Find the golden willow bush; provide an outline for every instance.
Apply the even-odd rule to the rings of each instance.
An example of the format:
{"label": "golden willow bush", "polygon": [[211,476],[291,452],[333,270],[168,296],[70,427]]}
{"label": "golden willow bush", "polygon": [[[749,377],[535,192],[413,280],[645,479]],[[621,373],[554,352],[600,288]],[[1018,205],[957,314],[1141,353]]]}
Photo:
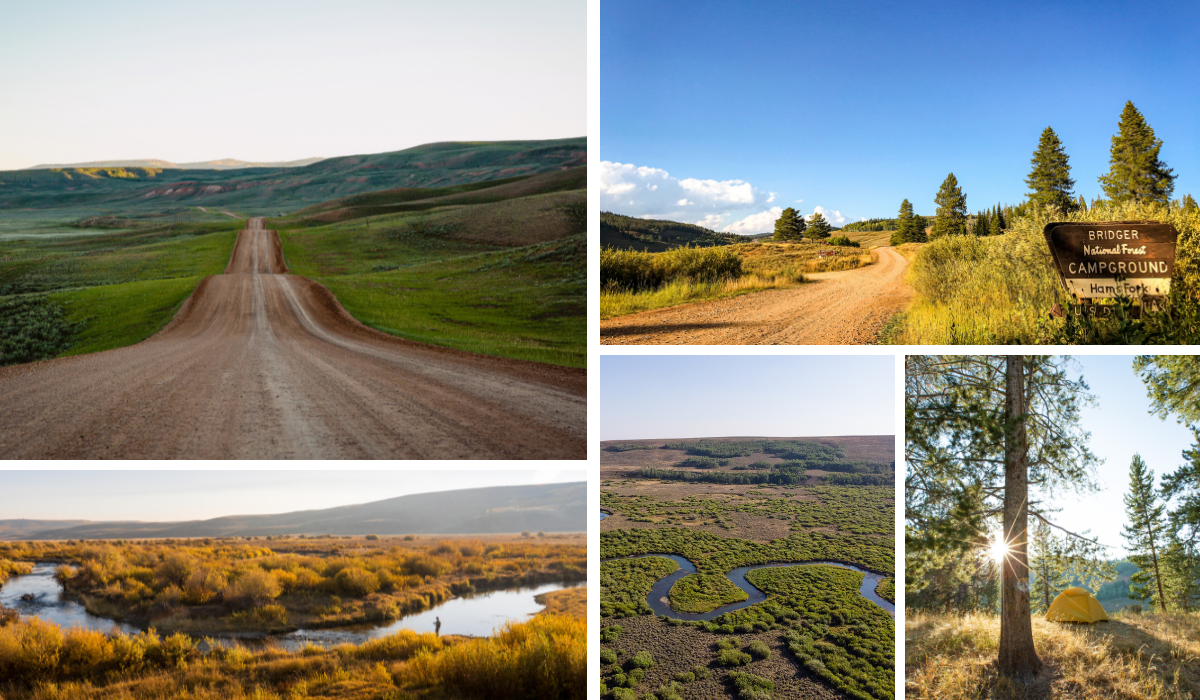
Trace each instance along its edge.
{"label": "golden willow bush", "polygon": [[[80,599],[91,612],[168,630],[202,634],[249,628],[275,632],[295,626],[330,626],[398,618],[403,614],[420,611],[460,593],[555,581],[578,581],[586,579],[586,546],[543,541],[513,542],[458,540],[396,546],[386,540],[364,543],[353,552],[342,551],[342,545],[299,540],[275,541],[272,548],[230,540],[192,540],[143,543],[0,543],[0,559],[66,561],[56,572],[67,591]],[[331,556],[313,556],[307,551],[317,551]]]}
{"label": "golden willow bush", "polygon": [[253,651],[240,647],[210,647],[207,652],[182,633],[163,638],[151,631],[131,636],[73,629],[68,631],[36,619],[0,626],[0,698],[7,700],[156,700],[163,698],[290,700],[305,698],[337,698],[341,700],[398,699],[418,697],[584,699],[586,692],[586,622],[581,619],[544,614],[524,623],[508,623],[489,638],[444,637],[407,630],[359,645],[345,644],[329,650],[313,646],[291,653],[271,648]]}
{"label": "golden willow bush", "polygon": [[[1200,289],[1200,212],[1186,213],[1179,208],[1148,203],[1116,205],[1102,205],[1064,215],[1053,207],[1038,208],[1025,217],[1015,217],[1003,236],[981,237],[952,235],[934,239],[922,248],[911,265],[908,279],[918,296],[904,316],[893,342],[905,344],[1017,344],[1164,342],[1196,342],[1200,335],[1200,313],[1195,298]],[[1054,303],[1067,307],[1074,302],[1061,288],[1043,232],[1047,222],[1080,222],[1117,220],[1155,220],[1174,225],[1179,234],[1173,290],[1167,314],[1151,314],[1143,321],[1132,321],[1125,314],[1113,319],[1050,318]]]}

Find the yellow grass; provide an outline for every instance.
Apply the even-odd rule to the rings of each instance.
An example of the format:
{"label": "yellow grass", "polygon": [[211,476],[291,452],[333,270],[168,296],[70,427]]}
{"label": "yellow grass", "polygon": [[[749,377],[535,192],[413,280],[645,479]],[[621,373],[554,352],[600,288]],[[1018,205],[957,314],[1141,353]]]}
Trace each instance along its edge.
{"label": "yellow grass", "polygon": [[[855,269],[878,261],[877,253],[859,248],[844,248],[824,246],[814,243],[753,242],[728,246],[720,249],[735,252],[741,260],[741,276],[716,281],[696,282],[689,279],[677,279],[651,291],[632,292],[610,289],[601,291],[601,318],[605,319],[646,310],[669,307],[692,302],[720,299],[763,290],[792,288],[805,281],[805,274]],[[834,251],[836,255],[822,258],[818,254],[821,250]]]}
{"label": "yellow grass", "polygon": [[717,282],[695,283],[688,281],[675,281],[651,292],[601,292],[601,315],[602,319],[658,308],[662,308],[691,302],[719,299],[769,289],[796,287],[802,280],[783,276],[766,278],[755,275],[749,275],[734,279],[729,279]]}
{"label": "yellow grass", "polygon": [[1016,684],[998,678],[995,668],[999,635],[999,617],[985,614],[954,615],[907,611],[905,626],[905,698],[914,699],[959,700],[993,698],[1054,698],[1058,700],[1117,698],[1132,700],[1170,700],[1200,697],[1200,613],[1135,614],[1115,613],[1110,622],[1087,625],[1048,622],[1039,616],[1032,618],[1035,647],[1045,668],[1030,684]]}
{"label": "yellow grass", "polygon": [[586,587],[573,588],[547,592],[535,597],[535,601],[546,607],[540,614],[559,614],[566,615],[580,619],[586,619],[587,611],[587,594]]}

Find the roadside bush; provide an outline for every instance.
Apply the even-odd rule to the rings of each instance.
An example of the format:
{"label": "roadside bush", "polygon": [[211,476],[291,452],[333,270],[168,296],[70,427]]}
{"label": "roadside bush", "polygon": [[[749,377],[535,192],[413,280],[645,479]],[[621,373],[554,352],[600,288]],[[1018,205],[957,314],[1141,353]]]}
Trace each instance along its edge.
{"label": "roadside bush", "polygon": [[[894,340],[899,343],[930,344],[1193,343],[1200,339],[1200,307],[1193,298],[1200,290],[1200,211],[1188,212],[1151,203],[1103,204],[1065,214],[1051,207],[1033,208],[1026,216],[1014,216],[1004,235],[983,237],[951,235],[934,239],[923,247],[910,267],[908,279],[918,296],[903,318]],[[1048,314],[1055,303],[1070,307],[1072,299],[1062,290],[1042,231],[1048,222],[1122,221],[1155,220],[1175,226],[1179,234],[1169,313],[1151,313],[1147,319],[1054,319]]]}
{"label": "roadside bush", "polygon": [[0,366],[29,362],[54,357],[70,348],[77,327],[65,321],[62,307],[42,297],[26,297],[22,298],[0,299]]}
{"label": "roadside bush", "polygon": [[742,273],[742,262],[737,252],[725,246],[702,248],[677,248],[659,253],[613,249],[601,249],[601,288],[610,291],[652,291],[674,281],[686,281],[705,283],[740,277]]}
{"label": "roadside bush", "polygon": [[843,235],[841,236],[835,236],[825,240],[826,244],[833,246],[846,247],[852,247],[857,248],[861,247],[860,242],[851,240],[848,236]]}

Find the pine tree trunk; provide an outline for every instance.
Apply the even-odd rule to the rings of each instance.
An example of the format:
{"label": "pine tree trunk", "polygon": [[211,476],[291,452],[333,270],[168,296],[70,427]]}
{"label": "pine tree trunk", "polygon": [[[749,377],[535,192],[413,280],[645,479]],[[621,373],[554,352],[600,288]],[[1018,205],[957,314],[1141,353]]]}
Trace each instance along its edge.
{"label": "pine tree trunk", "polygon": [[1033,644],[1027,551],[1028,538],[1027,521],[1027,438],[1025,426],[1026,402],[1023,356],[1007,356],[1006,361],[1005,489],[1003,512],[1003,529],[1010,549],[1002,565],[1001,608],[1001,628],[998,661],[999,675],[1010,678],[1023,678],[1038,673],[1041,665]]}
{"label": "pine tree trunk", "polygon": [[1158,562],[1153,534],[1151,530],[1150,535],[1150,539],[1152,559],[1155,571],[1155,579],[1157,586],[1161,612],[1165,612],[1165,598],[1163,594],[1161,579],[1161,575]]}

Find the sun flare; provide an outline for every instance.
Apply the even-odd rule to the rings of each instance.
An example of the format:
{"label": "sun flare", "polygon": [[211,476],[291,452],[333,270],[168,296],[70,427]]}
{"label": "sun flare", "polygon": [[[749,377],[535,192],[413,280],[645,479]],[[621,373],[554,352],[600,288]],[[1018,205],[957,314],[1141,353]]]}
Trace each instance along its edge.
{"label": "sun flare", "polygon": [[998,563],[1002,563],[1010,551],[1009,545],[1000,534],[993,535],[990,551],[991,557]]}

